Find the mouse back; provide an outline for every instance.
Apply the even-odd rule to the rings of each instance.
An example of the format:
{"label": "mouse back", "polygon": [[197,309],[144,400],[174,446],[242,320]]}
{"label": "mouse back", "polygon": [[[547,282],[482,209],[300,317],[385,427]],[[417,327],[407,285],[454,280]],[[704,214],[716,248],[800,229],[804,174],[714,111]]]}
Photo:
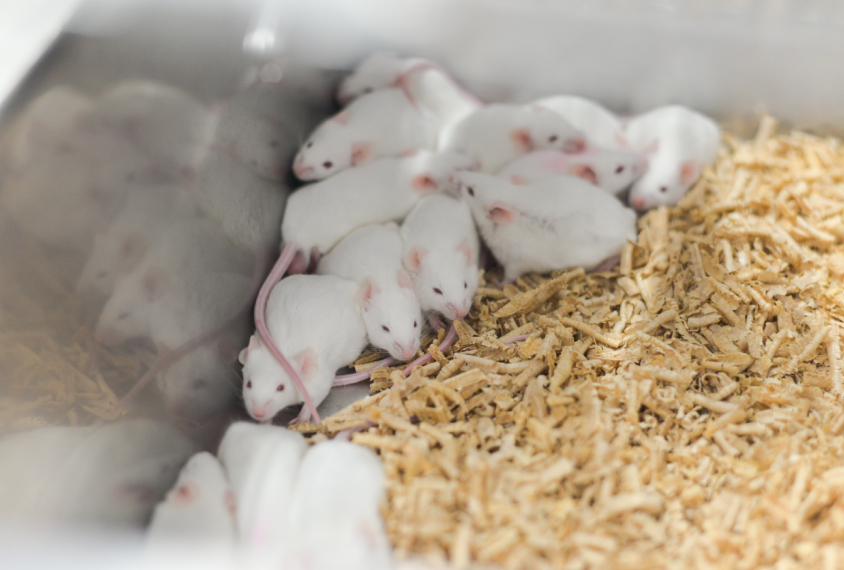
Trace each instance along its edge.
{"label": "mouse back", "polygon": [[628,144],[623,134],[624,130],[621,121],[611,112],[597,103],[582,97],[570,95],[558,95],[537,100],[536,104],[549,109],[560,115],[573,126],[584,134],[590,146],[609,149],[626,148]]}

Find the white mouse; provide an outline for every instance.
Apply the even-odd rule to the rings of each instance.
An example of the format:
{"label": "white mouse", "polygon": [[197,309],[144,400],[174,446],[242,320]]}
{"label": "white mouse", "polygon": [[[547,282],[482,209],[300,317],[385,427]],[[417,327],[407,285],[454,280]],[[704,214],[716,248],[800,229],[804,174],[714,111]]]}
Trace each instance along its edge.
{"label": "white mouse", "polygon": [[666,106],[632,118],[626,125],[625,134],[632,148],[646,155],[648,160],[648,171],[633,185],[629,197],[629,205],[641,211],[663,205],[676,205],[698,178],[703,167],[715,161],[721,140],[720,127],[706,116],[681,106]]}
{"label": "white mouse", "polygon": [[153,81],[131,80],[116,84],[103,93],[96,101],[98,115],[123,136],[134,143],[140,150],[160,164],[173,177],[188,175],[193,171],[212,140],[218,118],[217,114],[180,89]]}
{"label": "white mouse", "polygon": [[638,153],[629,150],[593,148],[575,154],[569,154],[554,150],[545,150],[533,152],[518,158],[497,174],[517,185],[534,183],[562,175],[576,176],[612,194],[616,194],[626,188],[643,174],[647,166],[646,160]]}
{"label": "white mouse", "polygon": [[284,567],[297,570],[320,570],[338,568],[349,570],[393,570],[391,547],[380,514],[380,507],[385,495],[385,475],[381,462],[373,451],[352,443],[335,439],[318,443],[309,449],[302,460],[289,513],[289,527],[283,538],[290,545]]}
{"label": "white mouse", "polygon": [[339,104],[345,106],[358,97],[380,90],[397,86],[400,79],[404,73],[419,65],[429,64],[429,60],[418,58],[400,58],[396,53],[380,51],[372,54],[362,61],[351,74],[345,77],[338,87],[336,97]]}
{"label": "white mouse", "polygon": [[401,225],[401,234],[404,241],[403,265],[411,275],[423,311],[436,311],[453,320],[463,318],[469,311],[478,283],[478,267],[479,241],[469,208],[462,202],[445,195],[434,195],[421,200]]}
{"label": "white mouse", "polygon": [[438,133],[438,123],[430,113],[412,103],[402,90],[390,88],[374,92],[357,99],[341,112],[322,123],[311,135],[300,149],[294,161],[293,172],[302,181],[320,180],[351,166],[359,166],[376,158],[398,156],[416,149],[434,149]]}
{"label": "white mouse", "polygon": [[453,126],[440,143],[443,149],[464,153],[477,158],[481,163],[481,171],[495,173],[520,156],[534,150],[550,148],[572,152],[582,151],[586,146],[584,135],[558,114],[545,108],[530,104],[522,106],[503,104],[492,104],[477,110]]}
{"label": "white mouse", "polygon": [[288,190],[283,183],[262,177],[249,168],[216,150],[211,150],[199,166],[197,175],[189,187],[198,208],[207,216],[218,221],[224,232],[241,247],[253,253],[276,246],[279,242],[279,224]]}
{"label": "white mouse", "polygon": [[77,280],[76,292],[81,295],[103,297],[110,295],[119,277],[128,275],[138,266],[148,252],[158,233],[171,226],[176,221],[196,217],[198,213],[184,187],[179,185],[165,184],[142,189],[128,195],[119,213],[105,230],[97,233],[93,241],[93,248]]}
{"label": "white mouse", "polygon": [[317,274],[334,275],[351,280],[359,285],[357,299],[370,343],[376,347],[386,350],[394,358],[401,361],[411,360],[419,348],[423,321],[419,301],[409,274],[402,268],[403,242],[397,224],[392,223],[369,225],[355,230],[338,243],[328,254],[322,257],[317,268]]}
{"label": "white mouse", "polygon": [[206,273],[215,272],[232,272],[248,275],[252,270],[249,258],[222,233],[214,222],[205,219],[178,223],[160,233],[146,256],[134,271],[119,281],[102,310],[95,331],[95,338],[105,345],[115,345],[132,339],[148,337],[150,333],[150,308],[153,303],[166,303],[168,295],[178,295]]}
{"label": "white mouse", "polygon": [[147,554],[152,550],[166,550],[183,541],[200,542],[202,547],[213,548],[218,555],[232,555],[236,546],[236,498],[222,466],[215,456],[207,452],[200,452],[190,458],[181,471],[175,484],[168,492],[163,501],[156,506],[146,536]]}
{"label": "white mouse", "polygon": [[307,445],[302,434],[279,427],[237,421],[228,428],[219,446],[218,456],[224,467],[237,499],[236,520],[240,544],[247,556],[257,560],[280,560],[283,556],[283,532],[289,525],[291,504],[293,500],[294,486]]}
{"label": "white mouse", "polygon": [[590,147],[596,147],[608,149],[627,148],[628,143],[625,137],[622,123],[617,116],[602,106],[586,98],[570,95],[558,95],[537,100],[534,104],[541,106],[556,112],[584,134]]}
{"label": "white mouse", "polygon": [[619,253],[626,242],[636,240],[636,214],[614,197],[604,192],[596,192],[589,183],[574,177],[560,177],[529,185],[517,186],[503,179],[480,173],[456,173],[453,178],[458,186],[461,198],[468,203],[484,240],[505,271],[505,281],[511,282],[524,273],[532,271],[543,273],[578,266],[593,268],[608,258]]}
{"label": "white mouse", "polygon": [[[266,305],[266,321],[271,337],[280,351],[291,364],[316,408],[329,392],[337,369],[347,365],[358,357],[367,343],[366,330],[356,298],[360,287],[352,281],[329,275],[293,275],[282,280],[273,288]],[[241,351],[239,359],[243,366],[243,397],[248,413],[257,420],[269,423],[277,413],[288,406],[305,401],[304,397],[274,356],[254,334],[250,339],[248,347]],[[313,412],[306,404],[295,421],[307,421]]]}

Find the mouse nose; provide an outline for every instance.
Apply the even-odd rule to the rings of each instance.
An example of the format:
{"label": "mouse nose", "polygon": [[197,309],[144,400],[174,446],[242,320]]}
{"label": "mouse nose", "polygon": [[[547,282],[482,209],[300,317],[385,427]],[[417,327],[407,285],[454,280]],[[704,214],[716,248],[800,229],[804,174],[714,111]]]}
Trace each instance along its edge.
{"label": "mouse nose", "polygon": [[415,347],[411,346],[404,346],[399,348],[400,350],[402,359],[406,361],[411,359],[416,353]]}
{"label": "mouse nose", "polygon": [[447,304],[447,308],[449,311],[451,320],[456,320],[461,319],[466,316],[468,311],[462,307],[458,307],[452,303]]}
{"label": "mouse nose", "polygon": [[640,197],[630,199],[631,206],[637,210],[642,211],[647,210],[647,205],[644,199]]}
{"label": "mouse nose", "polygon": [[264,420],[267,413],[267,410],[265,406],[258,406],[253,403],[250,407],[250,414],[257,420]]}

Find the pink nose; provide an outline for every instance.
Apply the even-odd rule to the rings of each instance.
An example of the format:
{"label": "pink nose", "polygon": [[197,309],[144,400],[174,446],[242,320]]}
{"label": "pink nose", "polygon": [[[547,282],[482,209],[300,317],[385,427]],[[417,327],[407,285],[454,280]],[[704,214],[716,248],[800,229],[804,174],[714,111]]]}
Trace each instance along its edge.
{"label": "pink nose", "polygon": [[410,347],[401,347],[401,353],[402,359],[407,360],[408,360],[414,356],[416,352],[415,348],[408,346]]}
{"label": "pink nose", "polygon": [[453,316],[453,320],[461,319],[466,316],[467,310],[463,308],[457,306],[453,304],[448,304],[447,307]]}
{"label": "pink nose", "polygon": [[261,406],[252,405],[250,413],[255,419],[260,420],[264,419],[265,415],[266,415],[267,411],[265,407]]}
{"label": "pink nose", "polygon": [[637,210],[642,211],[647,209],[647,206],[645,200],[637,197],[630,200],[632,206]]}

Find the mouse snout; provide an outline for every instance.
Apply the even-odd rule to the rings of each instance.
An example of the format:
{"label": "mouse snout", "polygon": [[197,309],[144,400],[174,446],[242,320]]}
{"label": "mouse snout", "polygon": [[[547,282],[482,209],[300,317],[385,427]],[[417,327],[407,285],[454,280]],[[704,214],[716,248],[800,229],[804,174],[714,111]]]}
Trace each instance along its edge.
{"label": "mouse snout", "polygon": [[450,303],[446,306],[450,315],[446,315],[453,320],[461,319],[465,317],[468,311],[462,307],[458,307],[456,304]]}
{"label": "mouse snout", "polygon": [[578,153],[583,152],[586,148],[586,141],[580,137],[575,139],[570,139],[566,141],[563,147],[563,151],[567,153]]}
{"label": "mouse snout", "polygon": [[258,405],[253,402],[249,407],[249,412],[252,417],[257,420],[266,420],[267,413],[268,411],[266,406]]}
{"label": "mouse snout", "polygon": [[294,163],[293,168],[294,173],[298,178],[303,179],[303,177],[311,176],[314,172],[314,168],[306,164],[303,157],[299,156]]}
{"label": "mouse snout", "polygon": [[630,204],[635,210],[642,211],[647,210],[647,204],[644,198],[639,197],[635,197],[630,199]]}
{"label": "mouse snout", "polygon": [[411,359],[416,353],[416,350],[413,345],[399,345],[399,350],[402,359],[406,361]]}

